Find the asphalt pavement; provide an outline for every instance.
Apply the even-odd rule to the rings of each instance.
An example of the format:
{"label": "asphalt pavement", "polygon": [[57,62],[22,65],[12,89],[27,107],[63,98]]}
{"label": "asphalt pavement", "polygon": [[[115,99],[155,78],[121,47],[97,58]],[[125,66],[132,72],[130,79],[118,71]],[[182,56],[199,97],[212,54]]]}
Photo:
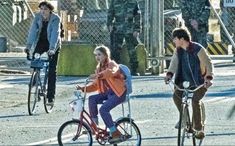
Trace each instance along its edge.
{"label": "asphalt pavement", "polygon": [[[30,77],[29,75],[11,74],[0,75],[0,91],[1,95],[0,102],[0,123],[1,127],[0,132],[0,145],[45,145],[52,144],[57,145],[57,140],[56,135],[61,124],[75,116],[70,111],[68,104],[70,100],[76,84],[83,84],[85,77],[81,77],[59,76],[57,82],[57,87],[55,107],[52,113],[46,114],[41,103],[38,109],[37,114],[33,116],[29,116],[27,110],[27,100],[28,84]],[[167,146],[176,145],[177,139],[177,130],[173,128],[178,119],[178,113],[172,99],[172,87],[164,84],[163,78],[164,74],[157,76],[145,76],[133,77],[133,88],[134,92],[131,96],[131,102],[132,116],[141,131],[142,137],[142,145],[165,145]],[[235,114],[229,119],[227,118],[230,111],[235,103],[235,64],[231,62],[221,63],[216,62],[214,84],[209,90],[207,94],[203,100],[206,107],[206,126],[205,130],[206,136],[203,142],[203,145],[210,145],[221,146],[229,145],[231,146],[235,144]],[[119,106],[112,111],[113,118],[115,119],[121,116],[121,106]],[[191,139],[186,139],[186,144],[191,145]],[[100,118],[101,124],[103,120]],[[94,145],[98,145],[96,141]]]}

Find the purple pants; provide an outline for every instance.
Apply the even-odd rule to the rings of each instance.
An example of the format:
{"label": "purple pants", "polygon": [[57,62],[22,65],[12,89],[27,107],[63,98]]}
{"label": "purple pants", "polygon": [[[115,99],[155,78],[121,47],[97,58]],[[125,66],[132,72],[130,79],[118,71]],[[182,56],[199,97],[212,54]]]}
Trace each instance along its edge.
{"label": "purple pants", "polygon": [[93,118],[97,118],[98,113],[98,109],[97,105],[100,104],[104,104],[100,107],[99,111],[102,118],[106,126],[109,128],[113,126],[115,126],[114,125],[110,111],[115,107],[125,101],[126,96],[126,92],[120,97],[117,96],[112,90],[108,90],[107,92],[90,96],[89,99],[89,111],[92,119]]}

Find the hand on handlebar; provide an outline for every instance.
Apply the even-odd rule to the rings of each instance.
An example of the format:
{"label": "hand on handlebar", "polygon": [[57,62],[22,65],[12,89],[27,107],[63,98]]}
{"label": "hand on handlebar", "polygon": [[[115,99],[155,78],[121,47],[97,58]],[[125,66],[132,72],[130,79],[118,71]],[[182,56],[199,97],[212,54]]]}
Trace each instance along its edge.
{"label": "hand on handlebar", "polygon": [[169,82],[172,78],[172,76],[170,75],[166,75],[166,77],[164,79],[165,83],[168,84],[169,84]]}
{"label": "hand on handlebar", "polygon": [[24,51],[27,55],[28,54],[30,53],[30,49],[26,48],[25,47]]}
{"label": "hand on handlebar", "polygon": [[212,86],[212,84],[213,84],[211,80],[205,80],[204,85],[205,88],[210,88],[208,87]]}
{"label": "hand on handlebar", "polygon": [[53,49],[49,49],[47,53],[48,53],[49,56],[51,56],[55,54],[55,50]]}
{"label": "hand on handlebar", "polygon": [[92,74],[88,77],[90,80],[94,80],[97,76],[96,74]]}
{"label": "hand on handlebar", "polygon": [[76,89],[79,90],[81,90],[83,93],[83,87],[79,86],[81,85],[76,85]]}

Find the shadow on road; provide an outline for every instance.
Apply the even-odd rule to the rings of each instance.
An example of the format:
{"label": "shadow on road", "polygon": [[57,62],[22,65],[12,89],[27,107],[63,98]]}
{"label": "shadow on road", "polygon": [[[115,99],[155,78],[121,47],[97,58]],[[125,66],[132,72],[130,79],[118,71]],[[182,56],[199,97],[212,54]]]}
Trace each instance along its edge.
{"label": "shadow on road", "polygon": [[[142,139],[143,141],[152,140],[169,139],[175,139],[178,137],[176,136],[167,136],[159,137],[155,136],[157,137],[143,137]],[[206,135],[205,139],[207,137],[222,136],[234,136],[235,134],[234,132],[228,133],[230,132],[226,133],[216,133],[206,134]]]}
{"label": "shadow on road", "polygon": [[17,114],[16,115],[12,115],[0,116],[0,119],[8,118],[12,118],[21,117],[28,116],[30,115]]}

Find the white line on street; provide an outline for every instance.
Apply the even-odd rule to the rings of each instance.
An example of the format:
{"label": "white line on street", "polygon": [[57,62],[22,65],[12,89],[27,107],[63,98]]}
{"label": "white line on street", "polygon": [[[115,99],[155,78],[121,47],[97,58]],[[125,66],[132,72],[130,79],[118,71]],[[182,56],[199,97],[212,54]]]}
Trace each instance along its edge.
{"label": "white line on street", "polygon": [[40,141],[27,144],[24,145],[35,145],[46,144],[50,144],[48,143],[53,144],[57,144],[57,137],[55,137],[45,140]]}

